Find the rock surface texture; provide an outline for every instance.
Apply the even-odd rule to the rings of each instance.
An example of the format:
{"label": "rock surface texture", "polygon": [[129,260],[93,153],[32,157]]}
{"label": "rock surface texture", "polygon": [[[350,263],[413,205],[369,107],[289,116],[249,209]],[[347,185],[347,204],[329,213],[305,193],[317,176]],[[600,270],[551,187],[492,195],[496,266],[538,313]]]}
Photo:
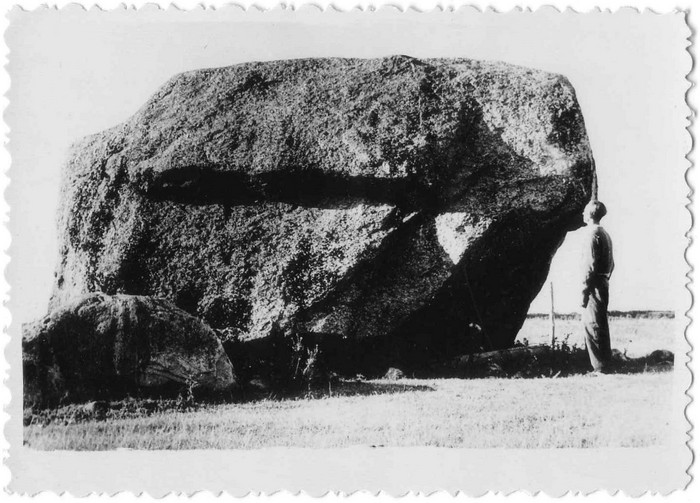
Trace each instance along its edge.
{"label": "rock surface texture", "polygon": [[179,309],[166,300],[126,295],[109,296],[94,292],[53,311],[46,317],[23,327],[23,364],[25,401],[30,404],[49,405],[61,402],[114,397],[132,391],[161,392],[171,389],[176,391],[190,386],[193,390],[212,391],[223,391],[235,384],[232,366],[213,330],[201,321]]}
{"label": "rock surface texture", "polygon": [[371,341],[383,353],[413,352],[421,358],[460,354],[471,336],[488,350],[511,345],[532,301],[544,282],[552,256],[568,231],[580,225],[580,212],[589,198],[593,169],[584,122],[571,84],[562,76],[505,64],[464,60],[424,60],[397,56],[380,59],[313,59],[244,64],[179,74],[167,83],[125,124],[87,138],[75,146],[65,169],[60,216],[60,255],[52,306],[91,291],[162,296],[217,328],[236,329],[244,340],[263,339],[276,327],[293,332],[335,335],[351,341]]}

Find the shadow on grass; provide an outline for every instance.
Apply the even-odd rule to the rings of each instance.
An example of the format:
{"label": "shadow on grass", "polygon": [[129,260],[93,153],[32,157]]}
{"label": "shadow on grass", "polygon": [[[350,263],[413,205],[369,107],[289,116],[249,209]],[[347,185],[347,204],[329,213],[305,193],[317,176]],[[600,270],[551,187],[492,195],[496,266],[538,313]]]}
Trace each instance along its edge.
{"label": "shadow on grass", "polygon": [[414,392],[431,392],[436,390],[432,386],[404,383],[374,382],[357,379],[352,380],[336,379],[329,383],[328,388],[318,387],[306,390],[289,391],[285,393],[271,392],[256,383],[240,387],[230,393],[187,400],[180,397],[173,399],[128,397],[120,400],[106,401],[95,401],[79,404],[71,404],[55,408],[31,411],[25,409],[24,426],[56,424],[68,425],[88,421],[118,420],[150,416],[154,414],[178,412],[192,412],[223,404],[240,404],[266,400],[275,400],[280,401],[306,399],[319,399],[337,397],[370,396]]}
{"label": "shadow on grass", "polygon": [[391,394],[421,391],[435,391],[434,387],[423,385],[400,383],[393,383],[371,382],[359,380],[352,381],[340,380],[335,386],[331,385],[330,393],[325,396],[365,396]]}
{"label": "shadow on grass", "polygon": [[411,384],[404,382],[393,382],[370,381],[358,378],[352,379],[333,377],[322,384],[318,384],[301,389],[296,389],[284,391],[271,391],[266,387],[261,386],[259,382],[248,383],[234,392],[229,402],[242,403],[268,399],[281,400],[318,399],[336,397],[371,396],[415,392],[435,391],[434,387],[418,384]]}

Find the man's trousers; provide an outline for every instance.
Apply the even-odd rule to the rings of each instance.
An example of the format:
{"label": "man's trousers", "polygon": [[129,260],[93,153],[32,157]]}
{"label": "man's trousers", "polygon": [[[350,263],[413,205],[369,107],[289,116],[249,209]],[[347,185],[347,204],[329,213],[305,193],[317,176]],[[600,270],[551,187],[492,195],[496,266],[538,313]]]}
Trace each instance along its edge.
{"label": "man's trousers", "polygon": [[608,311],[609,290],[608,279],[603,277],[597,277],[589,286],[589,296],[587,305],[582,314],[582,319],[585,331],[585,341],[592,367],[596,371],[605,372],[609,367],[612,356],[611,352],[610,335],[607,315]]}

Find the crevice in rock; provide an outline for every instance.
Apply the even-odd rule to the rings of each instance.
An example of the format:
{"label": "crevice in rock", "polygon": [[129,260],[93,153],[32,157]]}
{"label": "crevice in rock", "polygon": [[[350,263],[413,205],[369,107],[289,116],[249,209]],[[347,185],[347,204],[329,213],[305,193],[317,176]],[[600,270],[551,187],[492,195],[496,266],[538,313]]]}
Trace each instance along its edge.
{"label": "crevice in rock", "polygon": [[407,178],[385,178],[325,173],[313,170],[293,170],[254,174],[235,171],[225,171],[211,167],[177,168],[160,174],[150,185],[146,192],[149,198],[156,201],[170,200],[175,202],[198,205],[219,204],[227,208],[238,205],[254,205],[261,202],[272,201],[325,209],[347,208],[358,204],[395,205],[410,211],[427,207],[431,198],[417,181]]}

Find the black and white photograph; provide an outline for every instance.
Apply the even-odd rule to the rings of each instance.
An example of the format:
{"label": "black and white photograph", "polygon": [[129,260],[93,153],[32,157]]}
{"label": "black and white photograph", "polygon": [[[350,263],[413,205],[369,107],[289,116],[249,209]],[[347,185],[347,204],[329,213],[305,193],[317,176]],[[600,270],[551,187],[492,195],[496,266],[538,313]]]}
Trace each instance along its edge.
{"label": "black and white photograph", "polygon": [[[275,490],[422,490],[586,492],[598,489],[665,493],[686,487],[692,456],[686,413],[692,376],[688,366],[689,265],[685,257],[692,220],[686,176],[692,144],[687,96],[692,63],[687,12],[516,10],[507,13],[474,9],[324,11],[314,6],[270,10],[72,7],[9,10],[7,32],[9,184],[3,193],[9,207],[9,344],[9,460],[12,491],[114,491]],[[210,464],[253,475],[245,481],[213,477]],[[145,476],[157,458],[176,465],[162,477]]]}

